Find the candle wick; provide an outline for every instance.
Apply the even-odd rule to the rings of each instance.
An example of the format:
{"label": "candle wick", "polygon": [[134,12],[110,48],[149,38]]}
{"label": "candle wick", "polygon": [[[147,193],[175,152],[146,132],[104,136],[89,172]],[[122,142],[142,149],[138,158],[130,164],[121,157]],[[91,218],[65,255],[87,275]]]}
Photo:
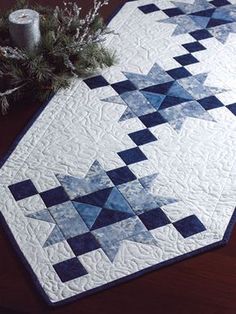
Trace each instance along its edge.
{"label": "candle wick", "polygon": [[23,19],[28,17],[28,15],[24,14],[23,15],[19,17],[19,18]]}

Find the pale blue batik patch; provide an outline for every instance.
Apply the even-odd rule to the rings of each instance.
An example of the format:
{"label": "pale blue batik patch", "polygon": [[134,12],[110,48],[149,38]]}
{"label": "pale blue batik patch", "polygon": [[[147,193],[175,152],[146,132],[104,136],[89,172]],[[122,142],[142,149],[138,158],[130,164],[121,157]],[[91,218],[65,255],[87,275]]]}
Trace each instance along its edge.
{"label": "pale blue batik patch", "polygon": [[154,183],[158,176],[158,174],[156,173],[154,174],[152,174],[150,175],[139,179],[139,181],[144,188],[149,189],[153,186]]}
{"label": "pale blue batik patch", "polygon": [[113,188],[112,191],[105,204],[104,207],[112,210],[124,212],[133,214],[133,210],[132,209],[124,197],[118,190],[117,188]]}
{"label": "pale blue batik patch", "polygon": [[167,95],[181,98],[188,100],[193,100],[193,96],[184,88],[177,82],[175,82],[171,87],[168,92]]}
{"label": "pale blue batik patch", "polygon": [[70,176],[61,175],[57,175],[57,178],[71,199],[91,193],[92,193],[100,189],[102,189],[114,186],[110,179],[107,175],[106,173],[101,167],[97,161],[95,161],[93,165],[91,167],[87,174],[84,178],[78,178]]}
{"label": "pale blue batik patch", "polygon": [[121,97],[129,107],[131,110],[135,115],[139,116],[154,112],[156,110],[153,107],[143,95],[141,92],[137,91],[131,91],[133,92],[128,92],[121,94]]}
{"label": "pale blue batik patch", "polygon": [[212,35],[222,43],[225,44],[227,40],[230,33],[236,33],[236,22],[228,24],[226,24],[217,26],[213,28],[210,28],[209,31]]}
{"label": "pale blue batik patch", "polygon": [[234,22],[236,21],[236,6],[231,5],[227,5],[229,6],[221,7],[216,9],[212,16],[213,18],[223,20]]}
{"label": "pale blue batik patch", "polygon": [[56,225],[47,239],[44,245],[43,246],[43,247],[47,247],[54,244],[61,242],[65,240],[65,237],[58,226]]}
{"label": "pale blue batik patch", "polygon": [[68,202],[58,205],[54,206],[48,209],[55,220],[60,229],[66,238],[68,238],[76,236],[80,234],[86,233],[89,230],[84,222],[73,205],[72,202]]}
{"label": "pale blue batik patch", "polygon": [[128,106],[125,111],[122,115],[120,119],[119,120],[120,122],[123,121],[133,118],[137,117]]}
{"label": "pale blue batik patch", "polygon": [[137,88],[142,89],[150,86],[168,82],[173,80],[171,76],[158,65],[154,63],[154,65],[151,69],[147,75],[140,74],[127,72],[123,72],[124,74]]}
{"label": "pale blue batik patch", "polygon": [[193,98],[197,100],[200,99],[211,96],[213,94],[210,89],[199,82],[196,78],[192,77],[189,77],[181,79],[178,82]]}
{"label": "pale blue batik patch", "polygon": [[90,204],[86,204],[77,202],[73,202],[73,204],[76,209],[88,227],[89,228],[91,228],[95,222],[100,213],[102,209],[101,207],[95,206]]}
{"label": "pale blue batik patch", "polygon": [[177,202],[177,200],[173,198],[167,198],[160,196],[154,196],[150,193],[144,187],[139,181],[140,180],[137,180],[124,184],[118,186],[119,191],[121,192],[128,201],[132,208],[136,213],[136,214],[140,214],[144,212],[170,203]]}
{"label": "pale blue batik patch", "polygon": [[160,107],[162,103],[166,96],[161,94],[154,93],[143,91],[140,92],[144,95],[144,96],[155,109],[158,110]]}
{"label": "pale blue batik patch", "polygon": [[173,33],[173,35],[179,35],[195,31],[201,29],[202,27],[194,21],[192,20],[190,16],[186,16],[182,15],[181,16],[177,16],[163,20],[160,22],[165,23],[176,24],[176,27]]}
{"label": "pale blue batik patch", "polygon": [[121,221],[105,227],[92,231],[93,235],[95,236],[97,240],[100,244],[102,248],[110,259],[112,261],[113,261],[118,251],[123,240],[134,237],[142,232],[144,235],[140,236],[145,242],[145,236],[148,242],[152,236],[147,230],[145,226],[137,216],[135,216],[122,221]]}
{"label": "pale blue batik patch", "polygon": [[188,3],[179,1],[172,1],[173,3],[174,4],[179,8],[185,13],[187,14],[191,13],[205,10],[213,8],[215,8],[213,5],[206,0],[196,0],[192,3]]}
{"label": "pale blue batik patch", "polygon": [[187,102],[165,109],[159,111],[159,112],[170,124],[176,131],[180,131],[183,124],[187,117],[202,119],[208,121],[210,121],[215,122],[215,121],[211,116],[198,102],[194,101],[189,101],[191,102]]}

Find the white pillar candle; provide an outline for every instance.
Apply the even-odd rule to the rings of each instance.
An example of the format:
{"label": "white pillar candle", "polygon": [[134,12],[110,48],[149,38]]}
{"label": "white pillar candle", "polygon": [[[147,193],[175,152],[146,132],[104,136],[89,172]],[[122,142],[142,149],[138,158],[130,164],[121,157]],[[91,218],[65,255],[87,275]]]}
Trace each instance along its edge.
{"label": "white pillar candle", "polygon": [[38,46],[41,37],[40,32],[40,17],[39,13],[33,10],[27,9],[18,10],[13,12],[9,15],[9,29],[11,38],[13,43],[16,47],[30,51],[34,50]]}

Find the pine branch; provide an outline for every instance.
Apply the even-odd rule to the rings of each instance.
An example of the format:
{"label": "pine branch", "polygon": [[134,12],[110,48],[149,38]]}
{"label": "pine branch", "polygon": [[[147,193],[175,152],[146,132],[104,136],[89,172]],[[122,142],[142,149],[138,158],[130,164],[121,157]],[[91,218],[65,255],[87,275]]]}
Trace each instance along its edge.
{"label": "pine branch", "polygon": [[[108,4],[108,0],[94,0],[94,4],[92,8],[86,16],[82,18],[81,9],[76,3],[66,2],[62,8],[57,7],[54,9],[37,5],[29,7],[26,0],[19,0],[14,8],[10,11],[0,16],[0,79],[4,87],[5,92],[0,93],[0,105],[4,113],[8,107],[9,101],[13,102],[26,94],[35,95],[36,98],[43,97],[62,88],[67,88],[70,84],[70,80],[76,75],[81,76],[91,74],[95,72],[99,69],[112,66],[116,61],[115,54],[103,46],[106,37],[111,31],[107,28],[102,19],[99,15],[99,11],[103,6]],[[37,50],[32,53],[10,46],[10,41],[8,27],[8,15],[13,10],[26,7],[37,10],[41,16],[41,33],[42,37],[41,42]]]}

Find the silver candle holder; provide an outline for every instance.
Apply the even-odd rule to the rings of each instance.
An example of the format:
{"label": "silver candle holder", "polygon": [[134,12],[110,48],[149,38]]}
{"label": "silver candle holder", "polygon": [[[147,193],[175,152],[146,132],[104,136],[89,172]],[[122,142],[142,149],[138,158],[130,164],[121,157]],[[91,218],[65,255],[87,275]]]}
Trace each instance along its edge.
{"label": "silver candle holder", "polygon": [[40,42],[41,37],[40,28],[40,17],[39,13],[33,10],[29,9],[23,9],[12,12],[9,16],[9,30],[12,42],[15,46],[21,49],[24,49],[28,51],[32,51],[36,49]]}

